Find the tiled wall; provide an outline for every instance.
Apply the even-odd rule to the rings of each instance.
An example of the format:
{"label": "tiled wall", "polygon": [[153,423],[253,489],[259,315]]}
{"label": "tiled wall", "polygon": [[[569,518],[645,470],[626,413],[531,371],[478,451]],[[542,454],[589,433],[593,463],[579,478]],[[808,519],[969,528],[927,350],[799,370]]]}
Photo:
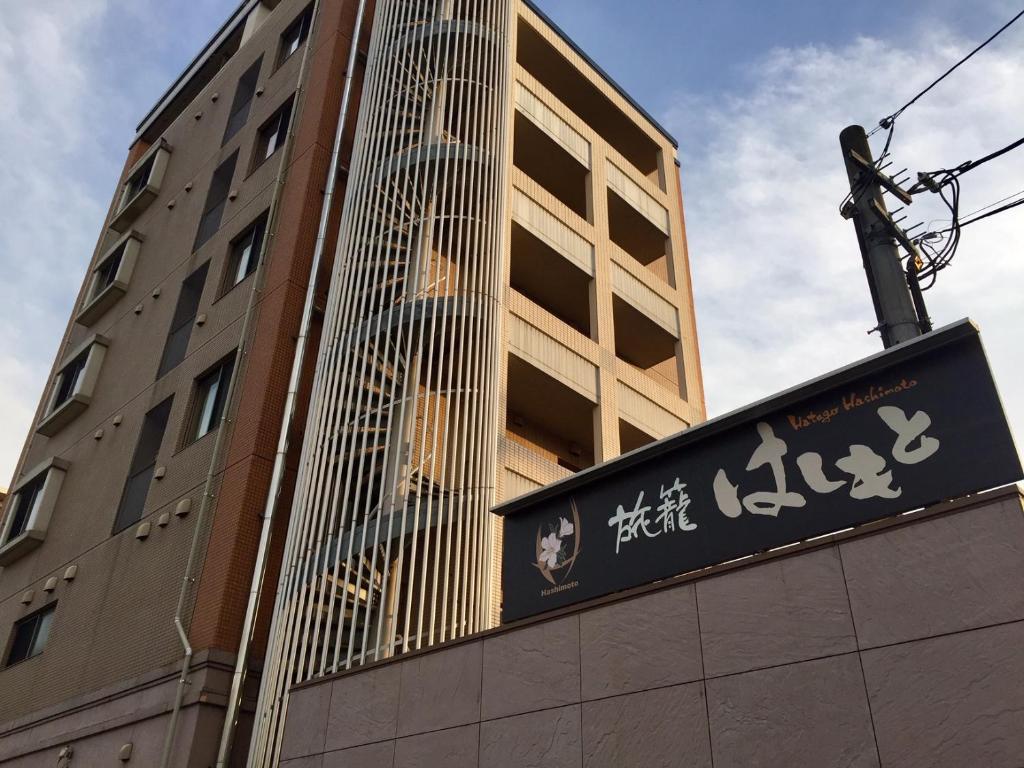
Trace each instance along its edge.
{"label": "tiled wall", "polygon": [[541,767],[825,767],[1020,768],[1024,765],[1024,511],[1017,491],[986,496],[975,506],[962,507],[794,554],[516,629],[489,633],[482,638],[306,686],[292,694],[282,757],[286,768]]}

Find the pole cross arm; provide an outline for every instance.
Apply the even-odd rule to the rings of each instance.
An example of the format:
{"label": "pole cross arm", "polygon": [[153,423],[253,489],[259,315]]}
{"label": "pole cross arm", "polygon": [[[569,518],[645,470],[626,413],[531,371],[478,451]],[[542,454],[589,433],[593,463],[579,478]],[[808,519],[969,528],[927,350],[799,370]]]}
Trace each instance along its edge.
{"label": "pole cross arm", "polygon": [[876,182],[891,193],[906,205],[912,204],[913,200],[912,196],[895,182],[891,177],[883,173],[875,167],[875,164],[869,161],[862,156],[854,149],[849,149],[849,157],[852,162],[859,166],[863,173],[867,173],[875,178]]}
{"label": "pole cross arm", "polygon": [[923,262],[918,248],[908,236],[905,231],[894,222],[890,214],[879,206],[875,200],[871,200],[868,204],[886,229],[900,244],[917,263]]}

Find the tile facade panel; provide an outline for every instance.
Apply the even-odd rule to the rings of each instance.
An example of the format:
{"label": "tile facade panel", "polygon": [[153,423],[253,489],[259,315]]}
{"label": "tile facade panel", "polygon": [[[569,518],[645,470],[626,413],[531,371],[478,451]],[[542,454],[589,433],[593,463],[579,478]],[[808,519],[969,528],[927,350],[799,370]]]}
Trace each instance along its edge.
{"label": "tile facade panel", "polygon": [[315,755],[284,761],[281,764],[281,768],[323,768],[324,755]]}
{"label": "tile facade panel", "polygon": [[782,559],[700,581],[696,585],[705,673],[710,677],[855,651],[856,643],[841,565],[837,550],[831,548],[799,556]]}
{"label": "tile facade panel", "polygon": [[904,768],[961,768],[968,765],[989,768],[1020,768],[1024,763],[1024,621],[970,631],[862,652],[863,665],[883,765]]}
{"label": "tile facade panel", "polygon": [[712,748],[716,768],[792,768],[796,766],[843,766],[847,768],[878,768],[879,764],[860,664],[857,654],[841,656],[789,665],[708,680],[707,693]]}
{"label": "tile facade panel", "polygon": [[300,695],[290,697],[288,704],[288,724],[283,737],[280,755],[282,760],[322,753],[325,748],[327,726],[331,695],[331,685],[317,685],[302,691]]}
{"label": "tile facade panel", "polygon": [[698,680],[702,677],[701,655],[695,594],[691,584],[608,605],[580,614],[581,638],[582,694],[584,701],[598,698]]}
{"label": "tile facade panel", "polygon": [[565,707],[488,721],[481,724],[480,741],[480,768],[581,768],[582,762],[581,737],[581,714],[579,705]]}
{"label": "tile facade panel", "polygon": [[[398,739],[395,747],[394,768],[477,768],[479,761],[480,724],[474,724],[421,734]],[[436,701],[435,706],[443,706],[442,701]]]}
{"label": "tile facade panel", "polygon": [[672,768],[683,765],[689,768],[708,768],[712,766],[707,713],[703,683],[698,682],[588,702],[583,705],[584,768]]}
{"label": "tile facade panel", "polygon": [[[295,691],[295,699],[331,686],[384,715],[367,726],[359,714],[332,710],[330,744],[373,738],[374,744],[326,753],[324,766],[390,765],[393,742],[396,765],[563,766],[712,766],[731,768],[850,767],[1021,768],[1024,751],[1024,620],[860,651],[855,649],[839,546],[909,534],[924,527],[923,536],[952,535],[932,523],[954,518],[963,548],[986,547],[993,513],[1011,533],[1020,501],[1014,496],[973,508],[918,520],[862,538],[791,554],[638,596],[488,635]],[[392,742],[394,696],[399,697],[399,741]],[[289,743],[309,739],[310,723],[303,721]],[[993,589],[1011,590],[1007,580],[994,580]],[[1002,568],[1013,573],[1014,558],[1002,558]]]}
{"label": "tile facade panel", "polygon": [[1018,500],[1009,500],[981,508],[938,517],[907,527],[843,543],[841,550],[860,647],[867,648],[1024,618],[1024,513]]}
{"label": "tile facade panel", "polygon": [[381,768],[393,765],[395,754],[395,741],[385,741],[347,749],[329,752],[323,755],[323,768]]}
{"label": "tile facade panel", "polygon": [[398,720],[398,736],[404,736],[477,722],[480,718],[482,654],[482,642],[475,642],[412,658],[401,663],[401,689]]}
{"label": "tile facade panel", "polygon": [[575,703],[580,700],[580,663],[579,616],[569,617],[532,626],[483,641],[483,673],[482,716],[484,720]]}
{"label": "tile facade panel", "polygon": [[328,685],[331,689],[326,745],[326,750],[336,750],[395,738],[397,734],[398,711],[401,668],[397,665],[391,665],[376,670],[339,679]]}

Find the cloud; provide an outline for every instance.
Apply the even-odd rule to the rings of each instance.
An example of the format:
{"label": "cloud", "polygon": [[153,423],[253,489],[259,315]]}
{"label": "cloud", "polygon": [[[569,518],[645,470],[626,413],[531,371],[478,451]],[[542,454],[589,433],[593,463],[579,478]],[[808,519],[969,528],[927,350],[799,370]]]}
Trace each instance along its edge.
{"label": "cloud", "polygon": [[0,290],[0,489],[10,480],[93,249],[137,121],[233,7],[236,0],[195,0],[184,15],[177,5],[148,0],[48,0],[44,2],[10,3],[0,15],[0,92],[5,96],[0,118],[0,146],[7,148],[0,180],[0,263],[4,276]]}
{"label": "cloud", "polygon": [[0,197],[4,202],[4,226],[0,227],[0,256],[5,274],[0,287],[0,371],[0,423],[4,424],[0,444],[0,488],[11,476],[81,276],[82,265],[91,252],[104,209],[91,193],[85,174],[103,161],[92,152],[98,126],[89,120],[90,102],[97,97],[96,80],[88,65],[87,42],[100,23],[108,4],[103,0],[61,0],[39,4],[11,4],[0,17],[0,90],[5,96],[4,110],[0,114],[0,145],[8,148],[0,181]]}
{"label": "cloud", "polygon": [[[859,121],[870,127],[976,45],[948,30],[931,27],[903,47],[864,37],[841,47],[778,48],[750,64],[743,89],[710,97],[679,93],[664,122],[680,139],[688,234],[709,413],[721,414],[882,349],[879,337],[864,333],[876,324],[852,224],[839,217],[838,204],[848,188],[837,136],[846,125]],[[1018,54],[1024,30],[1016,30],[975,58],[907,112],[898,122],[892,146],[897,169],[925,170],[951,166],[984,155],[1021,137],[1019,116],[1024,113],[1024,59]],[[1024,283],[1024,255],[1019,234],[1024,228],[1024,207],[966,228],[956,260],[925,298],[937,327],[968,315],[979,323],[1004,401],[1018,434],[1024,434],[1024,364],[1019,353],[1022,331],[1020,286]],[[1024,148],[963,177],[962,211],[968,212],[1020,190],[1024,173]],[[943,219],[944,208],[931,196],[916,198],[903,225]]]}

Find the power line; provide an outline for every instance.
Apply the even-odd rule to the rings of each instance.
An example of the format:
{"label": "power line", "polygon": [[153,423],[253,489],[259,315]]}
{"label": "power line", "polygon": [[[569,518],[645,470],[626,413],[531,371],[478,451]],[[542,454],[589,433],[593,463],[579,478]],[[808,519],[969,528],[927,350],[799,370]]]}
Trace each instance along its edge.
{"label": "power line", "polygon": [[1007,201],[1022,195],[1024,195],[1024,189],[1018,191],[973,211],[963,217],[968,219],[974,215]]}
{"label": "power line", "polygon": [[918,182],[908,190],[909,194],[914,195],[927,190],[937,192],[943,187],[948,185],[964,174],[981,166],[1019,147],[1024,145],[1024,137],[977,160],[964,162],[952,169],[941,169],[929,172],[918,173]]}
{"label": "power line", "polygon": [[1024,145],[1024,136],[1016,141],[977,160],[973,161],[967,161],[952,169],[933,172],[935,173],[945,173],[952,174],[958,177],[1023,145]]}
{"label": "power line", "polygon": [[902,113],[941,82],[947,77],[995,39],[1004,31],[1024,15],[1024,9],[963,58],[947,70],[939,77],[900,108],[880,121],[878,127],[872,131],[870,135],[883,128],[889,128]]}
{"label": "power line", "polygon": [[[993,216],[1024,204],[1024,198],[1021,198],[982,215],[959,222],[957,227],[962,229],[964,227],[986,218]],[[942,230],[938,234],[943,234],[952,231],[953,227]]]}
{"label": "power line", "polygon": [[[954,178],[951,185],[952,193],[951,199],[946,197],[945,190],[940,190],[939,195],[950,210],[952,217],[952,225],[946,229],[930,232],[914,240],[919,247],[925,264],[918,274],[921,280],[928,280],[927,285],[922,286],[922,290],[926,290],[934,285],[937,273],[949,265],[953,259],[958,249],[962,228],[979,221],[996,215],[1024,204],[1024,189],[1014,194],[976,210],[961,220],[958,212],[959,200],[959,182]],[[935,240],[945,241],[940,249],[933,245]],[[1017,198],[992,210],[988,209],[1013,198]],[[952,234],[947,241],[946,234]]]}

